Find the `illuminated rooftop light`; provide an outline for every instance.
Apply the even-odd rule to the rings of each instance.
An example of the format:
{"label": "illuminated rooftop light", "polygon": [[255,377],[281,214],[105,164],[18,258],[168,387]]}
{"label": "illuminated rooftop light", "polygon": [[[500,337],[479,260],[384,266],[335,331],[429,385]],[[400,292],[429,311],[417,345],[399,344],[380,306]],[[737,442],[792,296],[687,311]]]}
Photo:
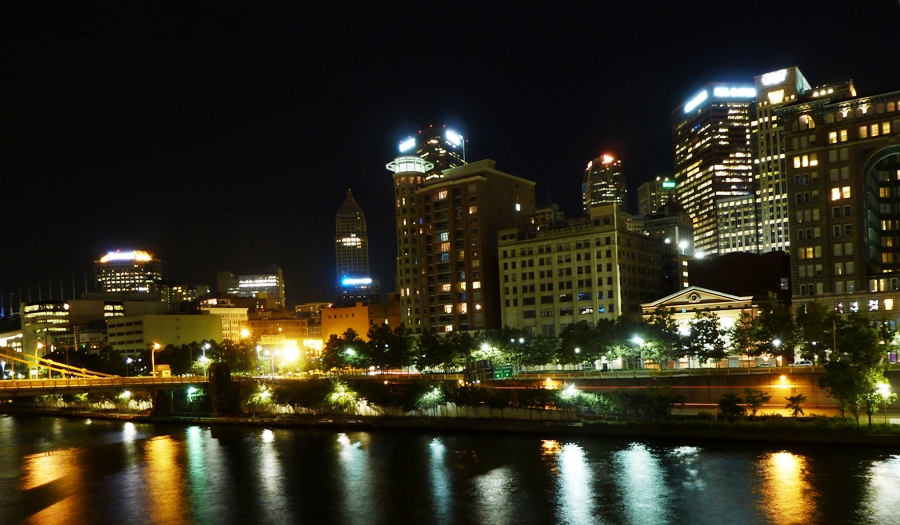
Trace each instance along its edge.
{"label": "illuminated rooftop light", "polygon": [[112,261],[123,261],[127,260],[142,261],[149,261],[153,259],[148,252],[139,250],[131,250],[133,251],[122,252],[118,251],[114,252],[108,252],[105,256],[101,257],[100,262],[105,263]]}
{"label": "illuminated rooftop light", "polygon": [[400,143],[399,147],[399,151],[402,153],[408,151],[416,146],[416,140],[413,138],[409,138]]}
{"label": "illuminated rooftop light", "polygon": [[610,156],[611,155],[604,154],[602,157],[602,162],[603,164],[607,164],[611,163],[615,160],[614,157]]}
{"label": "illuminated rooftop light", "polygon": [[761,81],[763,85],[772,85],[777,84],[782,82],[786,79],[787,71],[786,69],[782,69],[777,71],[772,72],[762,75]]}
{"label": "illuminated rooftop light", "polygon": [[456,147],[457,147],[461,144],[463,137],[452,130],[448,129],[445,133],[445,136],[448,141],[449,142]]}
{"label": "illuminated rooftop light", "polygon": [[341,282],[342,285],[347,286],[363,285],[367,285],[372,283],[372,278],[344,278]]}
{"label": "illuminated rooftop light", "polygon": [[394,173],[404,173],[409,172],[426,173],[434,168],[434,164],[416,156],[401,156],[396,158],[391,162],[386,164],[386,168]]}
{"label": "illuminated rooftop light", "polygon": [[684,110],[685,113],[689,113],[708,98],[708,92],[705,90],[703,90],[687,102],[685,103]]}

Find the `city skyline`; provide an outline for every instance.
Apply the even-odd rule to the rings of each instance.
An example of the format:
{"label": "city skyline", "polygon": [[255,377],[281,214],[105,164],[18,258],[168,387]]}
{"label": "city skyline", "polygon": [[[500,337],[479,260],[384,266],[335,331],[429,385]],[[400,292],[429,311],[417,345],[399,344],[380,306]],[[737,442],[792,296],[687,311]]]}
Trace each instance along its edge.
{"label": "city skyline", "polygon": [[[769,28],[772,9],[778,12],[785,43],[774,48],[756,45],[754,36],[709,45],[708,34],[669,21],[689,17],[672,5],[648,14],[633,7],[556,7],[550,11],[509,13],[500,7],[472,6],[455,13],[457,34],[444,37],[439,48],[443,62],[432,76],[411,66],[426,63],[434,48],[410,46],[407,36],[382,31],[372,20],[413,17],[413,13],[363,12],[341,21],[343,30],[323,30],[306,23],[302,7],[244,13],[235,7],[105,5],[89,11],[62,5],[48,13],[30,6],[2,7],[4,69],[13,72],[0,90],[12,103],[2,129],[4,245],[0,265],[0,295],[63,281],[68,293],[72,273],[79,287],[98,255],[117,249],[145,249],[164,262],[165,277],[184,283],[213,282],[219,269],[282,266],[291,303],[330,298],[334,258],[308,255],[331,252],[333,212],[350,186],[368,216],[372,272],[386,292],[394,289],[395,259],[391,174],[383,166],[397,155],[398,142],[430,125],[451,127],[466,138],[466,160],[492,159],[511,175],[535,181],[538,205],[550,198],[573,216],[581,206],[580,184],[586,162],[609,151],[628,166],[629,211],[635,211],[636,187],[658,176],[673,176],[670,113],[710,82],[752,82],[754,76],[795,65],[818,84],[853,80],[862,96],[900,89],[900,73],[883,60],[900,48],[895,29],[900,13],[897,3],[871,4],[863,16],[842,18],[844,3],[824,2],[815,9],[766,2],[735,4],[726,13],[716,4],[700,2],[690,14],[692,24],[724,30],[740,11],[742,27]],[[616,19],[621,29],[588,36],[581,26],[590,17]],[[820,42],[833,37],[834,48],[823,54]],[[833,36],[822,31],[842,19]]]}

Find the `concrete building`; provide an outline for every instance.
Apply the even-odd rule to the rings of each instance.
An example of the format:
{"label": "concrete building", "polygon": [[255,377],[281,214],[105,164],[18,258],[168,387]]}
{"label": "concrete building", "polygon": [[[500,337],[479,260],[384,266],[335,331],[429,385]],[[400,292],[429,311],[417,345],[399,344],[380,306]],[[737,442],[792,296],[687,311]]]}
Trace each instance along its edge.
{"label": "concrete building", "polygon": [[235,342],[241,340],[242,334],[245,330],[249,330],[248,325],[249,316],[247,307],[235,306],[226,299],[210,299],[201,303],[200,309],[202,313],[215,316],[220,319],[222,340],[227,339]]}
{"label": "concrete building", "polygon": [[647,182],[639,186],[637,191],[638,203],[638,213],[642,216],[647,216],[658,212],[661,207],[671,199],[675,197],[675,191],[676,185],[675,181],[667,177],[665,178],[657,177],[654,181]]}
{"label": "concrete building", "polygon": [[37,351],[39,356],[61,349],[75,349],[84,346],[86,350],[99,351],[107,339],[106,320],[112,318],[150,314],[163,314],[168,311],[165,303],[157,300],[155,295],[140,293],[130,297],[141,296],[146,300],[126,300],[93,298],[98,294],[86,294],[87,299],[59,301],[46,301],[21,303],[21,311],[23,338],[22,342],[24,351],[31,353]]}
{"label": "concrete building", "polygon": [[349,189],[347,196],[336,216],[335,241],[337,278],[335,285],[337,303],[341,305],[351,305],[359,301],[369,304],[379,303],[380,299],[380,287],[378,281],[372,278],[369,271],[369,250],[365,216]]}
{"label": "concrete building", "polygon": [[589,214],[589,210],[594,207],[615,204],[624,208],[627,190],[621,159],[617,159],[610,155],[604,155],[589,162],[583,176],[582,191],[583,209],[586,215]]}
{"label": "concrete building", "polygon": [[119,251],[107,253],[94,263],[96,292],[104,294],[113,293],[127,293],[134,292],[155,294],[159,293],[159,286],[162,281],[161,262],[145,251],[133,250],[123,252]]}
{"label": "concrete building", "polygon": [[754,194],[753,160],[757,149],[751,142],[751,122],[753,118],[756,90],[752,85],[712,84],[707,85],[673,112],[673,134],[676,192],[677,199],[694,221],[694,247],[696,253],[719,254],[718,240],[719,236],[716,204],[720,199]]}
{"label": "concrete building", "polygon": [[353,329],[359,338],[365,341],[370,327],[369,307],[360,302],[353,306],[328,308],[322,311],[322,322],[321,327],[322,339],[326,344],[332,335],[340,337],[349,329]]}
{"label": "concrete building", "polygon": [[791,272],[794,301],[801,304],[816,299],[831,302],[841,312],[892,312],[900,297],[900,151],[900,91],[862,97],[858,96],[852,82],[815,88],[792,103],[774,110],[785,126],[786,167],[792,220]]}
{"label": "concrete building", "polygon": [[549,338],[559,336],[568,325],[584,320],[593,323],[600,319],[615,319],[624,314],[639,317],[641,313],[641,303],[659,298],[664,288],[663,255],[671,249],[663,242],[627,229],[627,214],[613,204],[591,208],[590,216],[571,219],[556,227],[540,230],[530,227],[504,229],[499,232],[499,268],[501,276],[502,325],[525,329]]}
{"label": "concrete building", "polygon": [[171,344],[177,346],[194,342],[209,341],[222,341],[222,326],[217,318],[207,315],[190,315],[169,314],[165,315],[141,315],[107,319],[108,345],[126,355],[134,355],[149,349],[156,343],[163,347]]}

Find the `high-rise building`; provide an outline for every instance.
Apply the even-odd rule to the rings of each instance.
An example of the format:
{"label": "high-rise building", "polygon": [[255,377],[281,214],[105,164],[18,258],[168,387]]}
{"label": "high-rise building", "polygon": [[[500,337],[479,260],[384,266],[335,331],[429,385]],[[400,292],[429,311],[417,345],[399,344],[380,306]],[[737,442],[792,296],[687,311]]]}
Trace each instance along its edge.
{"label": "high-rise building", "polygon": [[413,332],[465,330],[500,328],[500,310],[497,235],[499,229],[524,225],[534,214],[534,183],[496,170],[494,161],[484,160],[443,171],[442,177],[425,180],[429,163],[418,157],[399,157],[386,166],[394,173],[395,202],[397,207],[398,263],[397,287],[400,294],[402,319]]}
{"label": "high-rise building", "polygon": [[675,196],[675,189],[676,185],[675,181],[667,177],[663,178],[658,177],[653,181],[648,182],[639,186],[637,190],[638,204],[638,213],[643,216],[646,216],[657,213],[671,198]]}
{"label": "high-rise building", "polygon": [[[797,67],[790,67],[754,77],[756,92],[756,112],[752,125],[757,150],[755,162],[756,198],[756,207],[758,234],[758,251],[762,253],[772,251],[790,251],[788,184],[785,171],[784,128],[774,110],[782,105],[792,103],[800,96],[811,89],[806,79]],[[752,251],[747,246],[744,251]]]}
{"label": "high-rise building", "polygon": [[795,304],[821,299],[830,302],[841,312],[894,311],[900,300],[900,91],[859,98],[852,82],[814,88],[793,102],[774,110],[785,127],[786,168],[791,210],[791,278]]}
{"label": "high-rise building", "polygon": [[[716,204],[716,209],[718,228],[718,255],[737,252],[757,252],[759,235],[757,195],[745,195],[719,199]],[[786,209],[778,214],[786,213]]]}
{"label": "high-rise building", "polygon": [[335,228],[336,266],[337,273],[336,290],[337,302],[339,306],[351,305],[361,302],[366,304],[378,302],[380,292],[377,281],[372,279],[369,270],[369,255],[365,216],[361,208],[352,196],[352,192],[348,190],[347,197],[336,215]]}
{"label": "high-rise building", "polygon": [[617,159],[610,155],[604,155],[589,162],[583,176],[582,188],[583,198],[583,208],[586,215],[592,207],[613,204],[624,206],[626,195],[626,183],[622,167],[621,159]]}
{"label": "high-rise building", "polygon": [[420,270],[420,255],[418,241],[419,235],[424,233],[424,225],[420,224],[417,206],[417,192],[424,186],[426,174],[434,168],[433,164],[417,156],[400,156],[385,166],[393,173],[393,181],[395,196],[397,239],[397,263],[396,286],[400,299],[402,318],[406,326],[416,332],[422,332],[423,300],[422,296],[424,279]]}
{"label": "high-rise building", "polygon": [[672,247],[659,238],[652,238],[642,233],[629,231],[627,214],[615,204],[591,207],[589,216],[566,220],[551,227],[539,230],[529,225],[499,231],[502,313],[502,325],[525,329],[536,335],[557,338],[570,324],[586,321],[592,324],[601,319],[614,320],[623,314],[638,318],[641,313],[641,303],[658,299],[677,284],[676,267],[670,263],[668,275],[664,271],[664,252],[674,256]]}
{"label": "high-rise building", "polygon": [[94,263],[96,291],[103,294],[135,292],[157,294],[162,278],[160,260],[153,258],[147,251],[133,250],[109,252]]}
{"label": "high-rise building", "polygon": [[754,194],[753,164],[756,148],[751,143],[751,126],[757,90],[751,85],[731,85],[712,83],[706,86],[673,112],[673,134],[676,192],[677,199],[694,221],[695,253],[712,254],[719,253],[716,202],[723,198]]}
{"label": "high-rise building", "polygon": [[461,166],[466,164],[466,158],[465,151],[466,141],[461,135],[445,126],[437,128],[430,126],[414,137],[410,137],[402,141],[399,146],[399,152],[403,155],[416,155],[432,165],[426,174],[426,179],[441,178],[443,170]]}

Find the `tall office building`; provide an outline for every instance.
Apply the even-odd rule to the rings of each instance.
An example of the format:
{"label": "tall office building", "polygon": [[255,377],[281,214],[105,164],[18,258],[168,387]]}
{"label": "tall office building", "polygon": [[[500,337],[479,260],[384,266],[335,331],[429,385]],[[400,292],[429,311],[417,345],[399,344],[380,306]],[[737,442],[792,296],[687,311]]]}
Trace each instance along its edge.
{"label": "tall office building", "polygon": [[643,216],[646,216],[657,213],[671,198],[675,196],[675,189],[676,185],[675,181],[668,178],[657,177],[654,181],[647,182],[639,186],[637,190],[638,202],[638,213]]}
{"label": "tall office building", "polygon": [[775,110],[785,127],[786,166],[792,219],[791,274],[795,304],[816,300],[828,300],[840,312],[894,311],[900,300],[900,91],[858,98],[852,82],[814,88],[793,102]]}
{"label": "tall office building", "polygon": [[673,134],[676,192],[677,199],[694,221],[695,253],[719,254],[718,241],[717,201],[729,197],[752,195],[754,191],[753,162],[755,147],[751,143],[751,126],[757,89],[750,85],[730,85],[710,83],[673,112]]}
{"label": "tall office building", "polygon": [[758,235],[758,251],[762,253],[772,251],[790,251],[790,239],[788,189],[789,183],[785,174],[784,127],[773,110],[783,105],[793,103],[797,98],[811,89],[808,82],[797,67],[790,67],[754,77],[756,92],[756,114],[752,124],[757,150],[755,162],[756,194],[756,208]]}
{"label": "tall office building", "polygon": [[445,126],[437,128],[430,126],[424,130],[420,131],[417,136],[408,138],[402,141],[399,146],[399,153],[406,155],[416,155],[432,165],[426,174],[426,179],[441,178],[443,170],[458,167],[466,164],[466,157],[465,153],[466,141],[461,135]]}
{"label": "tall office building", "polygon": [[491,329],[501,327],[497,238],[497,230],[524,225],[534,214],[534,183],[496,170],[494,161],[484,160],[444,171],[441,178],[426,179],[429,163],[418,157],[399,157],[387,165],[393,174],[397,210],[398,266],[397,284],[401,301],[401,318],[413,332]]}
{"label": "tall office building", "polygon": [[162,280],[160,260],[154,258],[145,251],[138,250],[109,252],[94,263],[96,291],[100,293],[126,293],[131,292],[155,294],[159,292],[159,286]]}
{"label": "tall office building", "polygon": [[626,195],[626,183],[622,167],[621,159],[616,159],[609,155],[604,155],[589,162],[583,176],[582,188],[583,198],[583,208],[586,215],[592,207],[614,204],[624,207]]}
{"label": "tall office building", "polygon": [[336,302],[341,306],[353,306],[356,302],[377,303],[379,291],[376,281],[371,278],[369,271],[369,255],[365,216],[362,210],[353,197],[350,189],[336,216],[335,230],[336,268],[337,272],[336,291]]}

